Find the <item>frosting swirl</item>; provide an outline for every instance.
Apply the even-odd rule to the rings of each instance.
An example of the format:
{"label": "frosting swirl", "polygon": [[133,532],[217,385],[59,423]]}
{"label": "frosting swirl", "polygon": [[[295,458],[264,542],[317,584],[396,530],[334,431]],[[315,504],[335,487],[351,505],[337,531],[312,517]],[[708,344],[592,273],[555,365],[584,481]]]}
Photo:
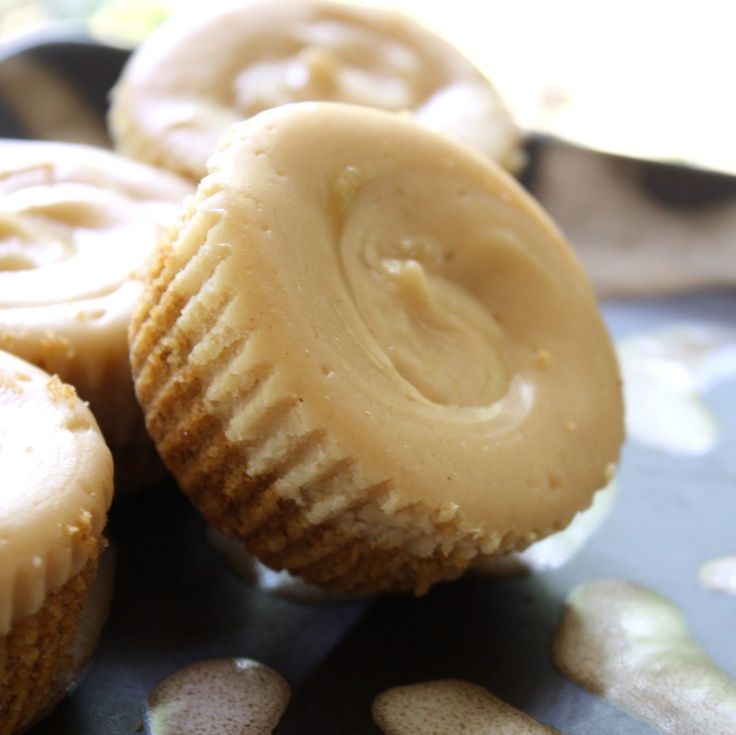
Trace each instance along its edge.
{"label": "frosting swirl", "polygon": [[187,182],[98,149],[60,143],[0,141],[0,348],[18,355],[74,385],[84,400],[89,400],[108,441],[114,446],[124,445],[141,420],[133,394],[127,355],[127,324],[142,287],[136,275],[145,266],[164,227],[173,220],[180,200],[191,191]]}

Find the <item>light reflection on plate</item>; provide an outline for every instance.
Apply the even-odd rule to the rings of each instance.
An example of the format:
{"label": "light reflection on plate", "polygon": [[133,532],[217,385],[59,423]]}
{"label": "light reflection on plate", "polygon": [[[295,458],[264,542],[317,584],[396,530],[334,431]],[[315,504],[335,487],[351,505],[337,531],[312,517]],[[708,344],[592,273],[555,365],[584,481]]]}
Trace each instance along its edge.
{"label": "light reflection on plate", "polygon": [[693,323],[683,324],[625,338],[617,345],[624,384],[627,432],[632,439],[661,450],[692,455],[702,455],[712,450],[718,440],[719,430],[717,421],[703,400],[705,393],[720,383],[736,377],[736,331],[716,324]]}

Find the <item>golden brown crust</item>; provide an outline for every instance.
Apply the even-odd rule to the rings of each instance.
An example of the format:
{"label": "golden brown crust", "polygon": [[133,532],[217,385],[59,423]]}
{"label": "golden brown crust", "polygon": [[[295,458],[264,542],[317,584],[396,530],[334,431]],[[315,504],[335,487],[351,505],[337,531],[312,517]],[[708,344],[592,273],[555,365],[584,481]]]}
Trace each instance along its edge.
{"label": "golden brown crust", "polygon": [[[161,437],[160,450],[166,463],[178,477],[184,491],[207,520],[223,532],[242,541],[247,549],[273,569],[285,569],[327,589],[341,594],[358,597],[383,592],[412,590],[421,595],[435,582],[460,575],[472,561],[464,554],[445,554],[438,548],[428,558],[420,558],[397,546],[382,547],[341,530],[341,522],[312,524],[305,521],[300,507],[293,501],[279,496],[272,486],[273,478],[269,476],[249,477],[244,471],[241,451],[224,438],[223,428],[215,418],[206,415],[202,403],[188,395],[197,391],[198,381],[191,381],[186,387],[167,396],[165,402],[169,406],[176,404],[189,409],[191,415],[176,423],[174,431],[161,416],[168,414],[165,410],[152,415],[150,426],[154,436]],[[363,505],[380,505],[381,495],[365,496]]]}
{"label": "golden brown crust", "polygon": [[[48,595],[42,607],[34,614],[16,623],[7,635],[0,638],[0,735],[10,735],[24,730],[42,717],[66,695],[66,683],[72,681],[76,673],[75,668],[79,665],[69,652],[79,625],[82,611],[97,570],[97,554],[94,554],[80,572],[60,588]],[[100,540],[97,552],[102,550],[104,540]]]}
{"label": "golden brown crust", "polygon": [[[410,590],[422,595],[435,582],[460,576],[480,554],[478,541],[465,533],[455,518],[439,522],[436,511],[418,504],[393,514],[403,532],[384,545],[355,534],[352,528],[362,524],[363,511],[380,513],[389,489],[379,486],[365,488],[335,517],[319,524],[305,521],[303,506],[281,496],[273,487],[278,471],[252,476],[246,472],[247,451],[227,440],[222,422],[209,413],[202,398],[207,389],[193,367],[178,364],[175,356],[187,356],[194,345],[191,337],[175,327],[188,298],[175,281],[181,272],[170,243],[162,243],[150,274],[148,287],[130,326],[131,359],[138,397],[146,415],[147,428],[162,458],[194,505],[213,526],[243,542],[246,548],[273,569],[285,569],[336,593],[359,597],[377,593]],[[317,488],[350,471],[349,461],[337,459],[316,481]],[[526,546],[534,538],[510,533],[497,540],[496,553]],[[429,554],[417,555],[408,548],[412,542],[427,541],[434,547]],[[185,225],[181,237],[191,237],[201,229],[195,217]],[[204,319],[197,328],[203,335],[212,326]],[[284,472],[300,458],[292,455],[280,472]],[[425,538],[427,525],[433,538]],[[237,352],[238,341],[230,349]]]}

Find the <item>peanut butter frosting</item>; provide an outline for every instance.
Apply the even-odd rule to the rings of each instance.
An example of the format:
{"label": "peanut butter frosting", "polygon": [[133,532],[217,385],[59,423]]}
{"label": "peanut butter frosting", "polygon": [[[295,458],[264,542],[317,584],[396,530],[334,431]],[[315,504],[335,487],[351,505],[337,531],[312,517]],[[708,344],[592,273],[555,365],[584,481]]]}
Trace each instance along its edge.
{"label": "peanut butter frosting", "polygon": [[186,224],[162,252],[161,273],[149,288],[131,325],[131,347],[136,385],[155,441],[183,486],[196,494],[197,470],[176,465],[196,456],[195,427],[182,444],[182,401],[197,392],[203,401],[194,412],[216,417],[229,443],[240,451],[242,483],[260,479],[312,524],[335,523],[348,535],[366,537],[382,547],[411,540],[411,553],[422,557],[463,542],[464,565],[477,555],[520,546],[565,525],[610,478],[623,435],[620,382],[613,350],[587,279],[554,225],[512,178],[473,151],[395,114],[334,103],[302,103],[273,109],[235,126],[225,139],[184,218]]}
{"label": "peanut butter frosting", "polygon": [[205,163],[229,125],[269,108],[292,102],[315,100],[337,101],[411,113],[419,123],[460,139],[511,169],[520,163],[518,133],[496,90],[458,51],[410,19],[387,10],[316,1],[277,0],[273,1],[229,3],[226,7],[175,18],[150,37],[133,56],[114,92],[110,123],[115,144],[122,152],[200,180],[206,174]]}
{"label": "peanut butter frosting", "polygon": [[142,288],[138,277],[164,228],[174,219],[181,200],[190,192],[190,185],[174,176],[95,148],[70,144],[39,142],[0,141],[0,346],[73,384],[83,398],[89,401],[108,441],[114,446],[125,444],[141,420],[134,398],[127,354],[127,325]]}
{"label": "peanut butter frosting", "polygon": [[5,635],[16,621],[33,614],[41,607],[47,594],[63,585],[82,569],[92,554],[96,554],[112,495],[112,459],[93,416],[71,386],[14,356],[0,352],[0,527],[0,635]]}

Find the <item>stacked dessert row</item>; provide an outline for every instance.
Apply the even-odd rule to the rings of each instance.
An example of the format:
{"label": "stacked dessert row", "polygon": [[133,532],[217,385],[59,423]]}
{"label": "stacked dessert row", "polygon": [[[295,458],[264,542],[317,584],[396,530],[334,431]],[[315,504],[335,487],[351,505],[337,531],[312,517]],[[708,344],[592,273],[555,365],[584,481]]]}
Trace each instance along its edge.
{"label": "stacked dessert row", "polygon": [[134,54],[113,94],[110,124],[120,154],[62,144],[4,142],[0,151],[0,349],[0,394],[3,410],[0,432],[0,733],[18,732],[45,712],[68,686],[73,665],[67,653],[94,570],[112,490],[111,447],[118,490],[135,488],[154,475],[159,456],[203,516],[267,563],[348,596],[427,588],[490,556],[516,549],[565,526],[606,482],[617,459],[622,430],[619,379],[611,345],[584,274],[554,225],[507,172],[520,164],[519,138],[494,89],[455,50],[411,21],[387,12],[318,2],[279,2],[233,6],[214,14],[170,21]]}

